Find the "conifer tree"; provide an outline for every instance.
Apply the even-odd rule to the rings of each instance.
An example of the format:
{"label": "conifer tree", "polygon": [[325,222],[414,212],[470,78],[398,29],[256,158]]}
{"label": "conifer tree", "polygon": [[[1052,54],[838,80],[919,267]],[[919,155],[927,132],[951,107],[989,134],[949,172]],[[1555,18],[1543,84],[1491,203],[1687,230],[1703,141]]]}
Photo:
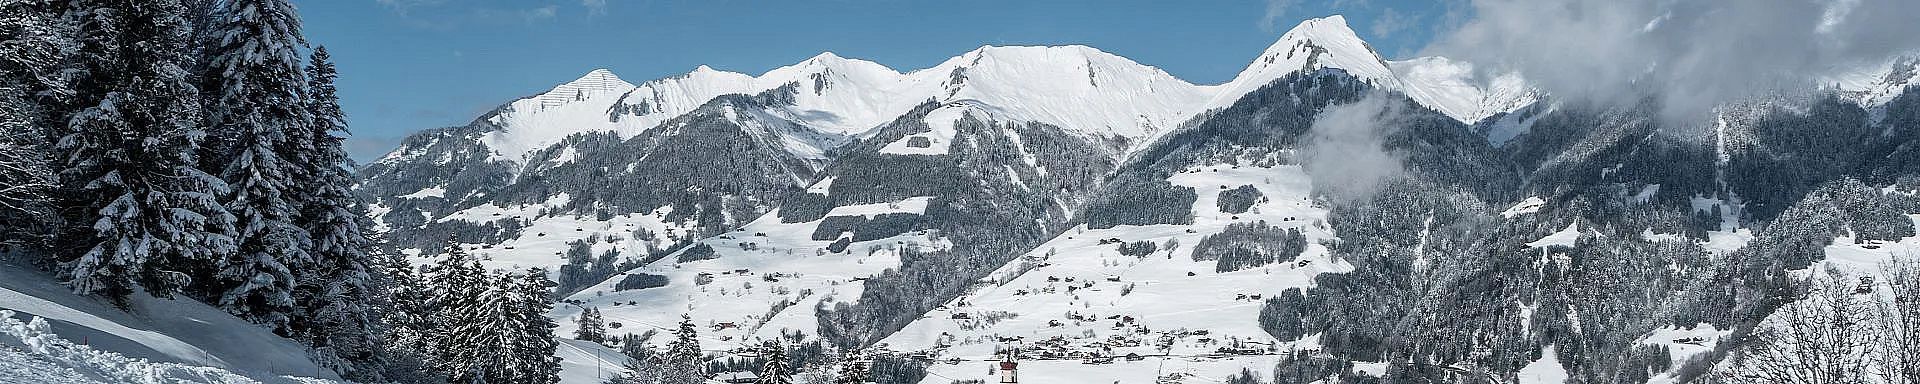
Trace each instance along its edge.
{"label": "conifer tree", "polygon": [[101,294],[123,301],[138,286],[157,296],[171,296],[190,284],[196,271],[208,270],[221,257],[234,252],[232,217],[218,201],[228,190],[225,182],[196,168],[196,152],[205,133],[201,128],[199,96],[185,72],[187,26],[178,0],[140,1],[76,0],[68,17],[78,21],[72,68],[75,112],[63,117],[68,124],[57,145],[60,209],[78,229],[65,234],[62,247],[77,252],[62,256],[62,273],[76,293]]}
{"label": "conifer tree", "polygon": [[847,356],[840,366],[840,370],[836,376],[835,383],[840,384],[864,384],[872,381],[871,375],[869,369],[869,362],[863,351],[851,351]]}
{"label": "conifer tree", "polygon": [[560,360],[554,355],[558,345],[553,331],[558,325],[545,314],[553,308],[552,289],[556,284],[547,278],[548,273],[544,269],[534,268],[525,272],[512,287],[515,291],[516,308],[510,316],[517,322],[514,331],[514,383],[550,384],[559,382]]}
{"label": "conifer tree", "polygon": [[761,348],[767,361],[760,371],[756,384],[792,384],[792,374],[784,347],[777,341],[766,341]]}
{"label": "conifer tree", "polygon": [[[422,367],[432,358],[431,337],[435,328],[435,316],[427,307],[431,290],[416,268],[403,255],[395,254],[387,257],[383,267],[386,284],[385,301],[389,307],[380,313],[384,333],[382,350],[386,356],[387,373],[407,370],[406,366]],[[396,381],[401,378],[387,377]]]}
{"label": "conifer tree", "polygon": [[380,363],[373,360],[382,334],[377,304],[380,278],[371,251],[373,244],[368,232],[366,209],[352,191],[353,177],[346,169],[351,164],[341,142],[346,128],[334,84],[337,74],[325,47],[317,47],[307,68],[306,114],[311,116],[309,134],[306,148],[312,151],[300,166],[296,183],[308,192],[297,223],[310,235],[312,266],[297,272],[296,300],[302,307],[302,318],[295,324],[296,334],[319,350],[329,350],[351,364],[363,368]]}
{"label": "conifer tree", "polygon": [[577,340],[589,341],[598,343],[606,341],[606,337],[603,318],[599,310],[595,307],[586,307],[576,319],[577,327],[574,338]]}
{"label": "conifer tree", "polygon": [[483,278],[483,284],[491,289],[480,289],[468,304],[448,307],[450,321],[445,326],[449,331],[442,336],[442,355],[434,361],[437,369],[448,374],[451,383],[512,383],[515,368],[519,367],[515,360],[518,327],[516,291],[513,286],[518,278],[509,273]]}
{"label": "conifer tree", "polygon": [[481,266],[463,249],[463,245],[450,235],[442,255],[433,264],[426,267],[424,272],[425,292],[420,310],[426,317],[422,322],[426,327],[420,336],[420,346],[427,351],[429,364],[451,376],[457,373],[447,367],[457,354],[472,348],[472,344],[461,344],[455,341],[460,335],[457,329],[471,323],[471,313],[461,312],[477,304],[487,292],[490,282]]}
{"label": "conifer tree", "polygon": [[667,374],[664,363],[658,354],[648,354],[650,355],[635,358],[623,365],[626,372],[608,380],[606,384],[660,384],[665,383]]}
{"label": "conifer tree", "polygon": [[222,261],[217,278],[204,288],[216,304],[239,316],[270,326],[283,335],[292,335],[291,322],[299,310],[294,300],[295,271],[307,271],[312,263],[311,240],[306,230],[295,223],[304,206],[306,186],[297,184],[305,170],[298,165],[311,163],[304,75],[299,50],[305,45],[293,7],[284,0],[232,0],[221,2],[210,30],[213,46],[208,49],[205,92],[208,123],[214,135],[206,169],[216,169],[232,189],[223,202],[236,219],[238,251]]}
{"label": "conifer tree", "polygon": [[703,355],[698,339],[698,333],[689,315],[683,314],[683,318],[675,331],[675,340],[669,343],[663,359],[663,382],[667,384],[694,384],[706,382],[706,375]]}

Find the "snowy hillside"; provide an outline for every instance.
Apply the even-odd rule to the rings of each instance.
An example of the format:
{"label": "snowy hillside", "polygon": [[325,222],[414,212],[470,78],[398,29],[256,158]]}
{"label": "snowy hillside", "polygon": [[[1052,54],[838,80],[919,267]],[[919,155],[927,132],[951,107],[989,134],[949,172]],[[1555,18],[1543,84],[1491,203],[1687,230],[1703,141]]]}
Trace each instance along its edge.
{"label": "snowy hillside", "polygon": [[[1298,166],[1257,167],[1214,164],[1195,167],[1171,177],[1174,185],[1212,192],[1250,184],[1266,198],[1239,215],[1220,211],[1216,193],[1203,193],[1193,204],[1193,225],[1118,226],[1106,229],[1073,228],[992,274],[978,287],[882,341],[887,348],[904,351],[935,351],[941,359],[992,360],[1002,348],[1021,348],[1028,358],[1062,360],[1061,364],[1079,365],[1078,359],[1129,355],[1162,356],[1134,362],[1122,359],[1103,369],[1034,369],[1065,374],[1073,371],[1080,382],[1135,382],[1159,368],[1159,376],[1182,372],[1215,381],[1244,367],[1271,366],[1270,352],[1315,348],[1312,340],[1275,340],[1257,325],[1262,301],[1291,288],[1311,286],[1313,277],[1324,272],[1340,273],[1352,267],[1332,257],[1317,243],[1332,236],[1322,224],[1327,212],[1308,197],[1311,187]],[[1220,273],[1213,260],[1195,260],[1194,252],[1205,237],[1219,235],[1229,224],[1260,223],[1300,230],[1310,241],[1307,250],[1291,260]],[[1121,244],[1145,241],[1154,244],[1172,244],[1143,255],[1123,255]],[[979,373],[964,369],[946,374],[968,379]]]}
{"label": "snowy hillside", "polygon": [[94,298],[75,295],[62,283],[28,267],[0,261],[0,370],[0,382],[38,382],[52,377],[77,383],[322,383],[322,379],[295,379],[281,376],[303,376],[338,380],[332,371],[321,368],[308,358],[306,347],[217,309],[189,299],[155,299],[142,294],[135,295],[127,312]]}
{"label": "snowy hillside", "polygon": [[[839,238],[816,240],[813,236],[821,220],[799,223],[782,223],[777,214],[770,214],[739,230],[700,242],[686,250],[637,269],[633,269],[567,298],[568,303],[557,308],[551,316],[562,321],[558,334],[571,334],[577,325],[569,321],[584,307],[598,307],[608,322],[624,324],[616,333],[640,333],[652,328],[666,333],[687,313],[703,328],[703,343],[712,350],[725,350],[756,345],[751,341],[773,339],[785,332],[812,334],[819,328],[813,311],[819,304],[858,299],[865,278],[900,265],[895,249],[908,246],[938,247],[925,233],[912,233],[868,241],[852,242],[840,251],[828,251]],[[898,204],[883,204],[855,212],[848,210],[835,215],[900,213],[919,214],[912,209],[925,207],[924,199],[910,199]],[[665,286],[652,287],[639,281],[655,278]]]}

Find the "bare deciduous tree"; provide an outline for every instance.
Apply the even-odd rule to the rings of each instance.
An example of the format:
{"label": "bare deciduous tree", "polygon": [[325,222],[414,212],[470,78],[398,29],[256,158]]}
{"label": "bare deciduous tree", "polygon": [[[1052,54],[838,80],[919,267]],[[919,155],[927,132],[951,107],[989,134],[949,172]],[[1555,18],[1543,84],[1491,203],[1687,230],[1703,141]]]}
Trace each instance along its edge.
{"label": "bare deciduous tree", "polygon": [[1782,307],[1753,331],[1753,345],[1734,362],[1733,377],[1729,381],[1737,383],[1817,384],[1870,382],[1868,355],[1875,346],[1876,324],[1870,295],[1857,292],[1852,279],[1838,270],[1827,269],[1822,276],[1810,276],[1798,288],[1799,297]]}
{"label": "bare deciduous tree", "polygon": [[1879,355],[1875,360],[1880,378],[1887,384],[1920,384],[1920,266],[1908,259],[1910,255],[1899,255],[1883,265],[1885,289],[1881,291],[1875,303],[1878,330],[1876,347]]}

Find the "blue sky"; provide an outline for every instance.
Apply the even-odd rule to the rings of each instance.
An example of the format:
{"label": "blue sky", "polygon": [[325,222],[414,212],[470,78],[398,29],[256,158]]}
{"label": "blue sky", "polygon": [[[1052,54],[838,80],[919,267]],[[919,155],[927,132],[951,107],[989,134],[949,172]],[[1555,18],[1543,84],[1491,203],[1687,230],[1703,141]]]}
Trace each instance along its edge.
{"label": "blue sky", "polygon": [[1206,84],[1226,81],[1300,19],[1343,13],[1357,32],[1390,59],[1416,54],[1437,30],[1451,21],[1448,0],[1339,0],[1328,2],[1285,0],[1159,1],[1112,0],[1088,1],[951,0],[947,1],[855,0],[792,1],[696,0],[294,0],[303,15],[310,43],[327,46],[340,66],[342,95],[355,135],[349,150],[362,161],[381,155],[407,134],[423,129],[463,124],[498,105],[572,79],[594,68],[609,68],[631,83],[678,74],[700,65],[753,74],[800,61],[823,51],[874,61],[902,71],[927,67],[982,45],[1088,45],[1158,67],[1191,82]]}

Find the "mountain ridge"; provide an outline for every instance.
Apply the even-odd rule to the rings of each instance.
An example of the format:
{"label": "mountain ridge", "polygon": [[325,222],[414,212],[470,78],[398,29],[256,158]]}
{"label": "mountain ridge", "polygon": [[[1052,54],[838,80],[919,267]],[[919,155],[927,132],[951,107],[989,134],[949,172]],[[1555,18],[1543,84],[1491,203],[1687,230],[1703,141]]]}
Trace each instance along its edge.
{"label": "mountain ridge", "polygon": [[[520,161],[530,153],[573,133],[613,131],[629,137],[723,94],[755,94],[795,83],[800,90],[783,114],[823,131],[860,136],[925,101],[976,100],[1010,120],[1044,122],[1092,137],[1121,137],[1137,143],[1168,131],[1199,113],[1218,109],[1284,74],[1336,67],[1384,88],[1406,93],[1423,103],[1467,124],[1530,104],[1536,97],[1521,78],[1510,75],[1480,81],[1470,64],[1433,57],[1386,61],[1346,25],[1344,17],[1337,15],[1308,20],[1284,34],[1231,80],[1218,84],[1194,84],[1157,68],[1086,45],[1010,46],[983,45],[929,67],[904,72],[878,63],[827,52],[755,75],[699,65],[689,72],[633,84],[602,67],[539,94],[508,103],[508,110],[493,117],[500,129],[486,135],[492,161]],[[604,121],[588,116],[601,109],[609,116]]]}

